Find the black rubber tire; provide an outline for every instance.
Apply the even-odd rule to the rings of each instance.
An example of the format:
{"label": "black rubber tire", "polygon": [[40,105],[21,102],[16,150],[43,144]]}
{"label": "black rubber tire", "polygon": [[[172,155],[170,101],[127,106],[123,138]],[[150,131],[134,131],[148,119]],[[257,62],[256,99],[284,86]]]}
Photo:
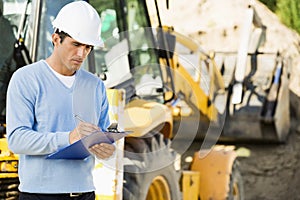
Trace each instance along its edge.
{"label": "black rubber tire", "polygon": [[124,165],[124,172],[123,197],[124,200],[151,200],[147,195],[151,184],[154,179],[158,177],[162,178],[167,184],[170,192],[169,196],[170,196],[172,200],[177,200],[181,199],[179,189],[179,176],[176,171],[173,164],[175,160],[175,156],[174,152],[170,149],[170,145],[168,140],[164,140],[163,135],[157,132],[153,132],[148,134],[143,138],[139,138],[129,137],[125,139],[125,158],[127,158],[133,163],[130,165]]}
{"label": "black rubber tire", "polygon": [[240,172],[239,167],[238,161],[235,161],[233,165],[232,172],[230,176],[230,186],[229,184],[230,189],[229,191],[227,200],[243,200],[245,199],[244,194],[244,189],[242,176]]}

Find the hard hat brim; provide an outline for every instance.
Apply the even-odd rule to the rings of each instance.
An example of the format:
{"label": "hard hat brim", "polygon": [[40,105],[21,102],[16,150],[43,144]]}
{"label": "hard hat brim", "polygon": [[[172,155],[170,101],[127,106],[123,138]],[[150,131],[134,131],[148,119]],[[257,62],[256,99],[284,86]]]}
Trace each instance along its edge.
{"label": "hard hat brim", "polygon": [[72,39],[73,39],[80,43],[93,46],[96,47],[104,47],[104,41],[100,38],[97,40],[85,40],[79,37],[74,36],[70,35]]}

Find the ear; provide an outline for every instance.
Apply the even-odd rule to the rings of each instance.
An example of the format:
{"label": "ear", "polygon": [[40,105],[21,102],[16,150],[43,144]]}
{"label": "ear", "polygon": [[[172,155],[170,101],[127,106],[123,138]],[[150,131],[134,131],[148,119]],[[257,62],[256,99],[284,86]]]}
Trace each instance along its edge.
{"label": "ear", "polygon": [[60,38],[58,34],[57,33],[53,33],[52,36],[52,40],[54,47],[57,46],[60,42]]}

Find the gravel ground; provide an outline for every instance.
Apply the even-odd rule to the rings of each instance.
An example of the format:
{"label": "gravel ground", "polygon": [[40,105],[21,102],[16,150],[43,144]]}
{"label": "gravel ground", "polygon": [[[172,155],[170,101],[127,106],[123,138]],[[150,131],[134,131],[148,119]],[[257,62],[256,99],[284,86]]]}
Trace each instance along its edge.
{"label": "gravel ground", "polygon": [[300,199],[300,193],[299,189],[300,182],[299,177],[300,173],[298,169],[300,166],[299,158],[300,156],[299,152],[300,148],[298,144],[300,141],[300,133],[292,132],[286,145],[266,145],[262,146],[252,145],[247,146],[251,151],[251,156],[248,158],[240,158],[240,166],[244,182],[245,192],[245,199],[252,200],[256,200],[260,199],[265,200]]}
{"label": "gravel ground", "polygon": [[292,200],[296,200],[300,199],[300,192],[299,188],[300,184],[300,148],[299,113],[299,97],[291,93],[292,111],[292,124],[290,133],[285,144],[246,144],[241,146],[249,149],[251,153],[250,157],[239,157],[240,164],[240,168],[244,183],[246,200],[280,200],[285,199]]}
{"label": "gravel ground", "polygon": [[300,145],[298,144],[300,141],[300,134],[296,132],[291,132],[287,144],[279,145],[251,145],[247,146],[251,151],[251,156],[248,158],[240,158],[240,167],[244,182],[246,200],[279,200],[286,199],[293,200],[300,199],[300,193],[299,189],[300,182],[299,177],[300,173],[299,170],[300,164],[299,160],[300,154]]}

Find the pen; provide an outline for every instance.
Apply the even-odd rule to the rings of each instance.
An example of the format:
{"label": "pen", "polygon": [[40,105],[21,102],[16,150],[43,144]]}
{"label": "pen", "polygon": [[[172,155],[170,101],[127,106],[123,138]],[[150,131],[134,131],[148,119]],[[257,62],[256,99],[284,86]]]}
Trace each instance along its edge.
{"label": "pen", "polygon": [[85,122],[82,118],[77,115],[75,115],[73,116],[79,120],[79,121],[84,122]]}

